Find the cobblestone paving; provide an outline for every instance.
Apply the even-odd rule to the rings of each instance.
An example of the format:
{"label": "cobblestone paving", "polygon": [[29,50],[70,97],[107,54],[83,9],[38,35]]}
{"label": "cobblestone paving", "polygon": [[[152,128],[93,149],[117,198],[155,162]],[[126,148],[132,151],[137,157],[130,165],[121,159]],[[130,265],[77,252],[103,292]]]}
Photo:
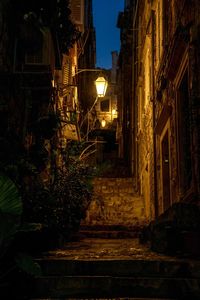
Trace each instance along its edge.
{"label": "cobblestone paving", "polygon": [[123,260],[130,260],[134,259],[143,260],[177,260],[177,257],[166,256],[161,254],[156,253],[151,251],[148,246],[139,243],[139,239],[108,239],[88,238],[84,238],[78,241],[66,243],[66,245],[62,249],[58,249],[45,254],[49,257],[57,259],[60,258],[79,260],[89,260],[87,259],[96,260],[103,260],[107,259],[110,260],[114,259]]}

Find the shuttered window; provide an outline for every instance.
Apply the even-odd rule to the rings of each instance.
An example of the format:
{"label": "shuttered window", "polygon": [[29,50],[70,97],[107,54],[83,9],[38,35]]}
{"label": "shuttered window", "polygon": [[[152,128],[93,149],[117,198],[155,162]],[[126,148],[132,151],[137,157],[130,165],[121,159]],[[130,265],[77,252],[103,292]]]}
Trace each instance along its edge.
{"label": "shuttered window", "polygon": [[63,66],[63,84],[65,85],[69,85],[73,82],[71,82],[72,78],[72,66],[71,59],[70,57],[66,57],[65,62]]}
{"label": "shuttered window", "polygon": [[71,0],[70,2],[70,6],[72,13],[72,18],[75,24],[80,25],[78,26],[83,25],[84,21],[84,0]]}

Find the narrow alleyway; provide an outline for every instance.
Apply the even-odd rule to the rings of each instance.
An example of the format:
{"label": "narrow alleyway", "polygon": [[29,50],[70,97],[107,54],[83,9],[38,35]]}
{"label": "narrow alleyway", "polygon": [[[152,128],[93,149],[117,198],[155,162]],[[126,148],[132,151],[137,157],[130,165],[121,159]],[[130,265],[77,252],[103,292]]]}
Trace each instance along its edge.
{"label": "narrow alleyway", "polygon": [[[142,300],[200,300],[200,124],[199,120],[200,104],[200,0],[117,0],[48,0],[37,1],[15,0],[1,0],[0,5],[0,185],[0,300],[61,300],[67,299]],[[100,48],[105,49],[116,40],[109,52],[111,58],[109,65],[99,61]],[[106,22],[113,20],[119,37],[109,33],[111,26]],[[103,39],[99,44],[99,32]]]}

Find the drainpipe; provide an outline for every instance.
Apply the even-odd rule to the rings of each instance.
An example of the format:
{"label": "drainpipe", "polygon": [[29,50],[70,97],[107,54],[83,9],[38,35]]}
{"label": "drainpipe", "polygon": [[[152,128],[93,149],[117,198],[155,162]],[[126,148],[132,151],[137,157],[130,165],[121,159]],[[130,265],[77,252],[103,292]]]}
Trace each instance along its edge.
{"label": "drainpipe", "polygon": [[155,121],[155,116],[156,112],[155,111],[156,103],[155,91],[155,87],[154,70],[155,66],[154,64],[155,58],[154,54],[155,44],[154,34],[155,30],[155,12],[153,9],[151,12],[152,25],[151,36],[152,43],[151,44],[152,49],[151,50],[152,54],[151,56],[152,62],[151,60],[152,68],[152,75],[151,73],[152,79],[152,92],[153,96],[152,103],[153,107],[152,111],[152,115],[153,121],[152,119],[153,135],[153,150],[154,168],[154,200],[155,218],[159,217],[158,216],[158,202],[157,183],[157,174],[156,155],[156,144]]}

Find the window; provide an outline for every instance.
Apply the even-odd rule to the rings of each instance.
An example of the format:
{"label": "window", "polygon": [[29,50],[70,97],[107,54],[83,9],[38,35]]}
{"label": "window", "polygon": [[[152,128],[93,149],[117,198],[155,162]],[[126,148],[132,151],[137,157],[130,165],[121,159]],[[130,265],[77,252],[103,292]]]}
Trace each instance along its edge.
{"label": "window", "polygon": [[63,84],[66,85],[70,85],[72,82],[72,73],[71,75],[72,70],[72,66],[71,59],[70,57],[65,55],[64,58],[64,62],[62,72]]}
{"label": "window", "polygon": [[48,65],[51,63],[52,49],[51,51],[52,45],[52,39],[51,34],[49,29],[45,28],[45,29],[43,32],[43,43],[42,48],[35,53],[33,54],[26,54],[25,59],[25,63],[28,64],[44,64]]}
{"label": "window", "polygon": [[78,25],[80,31],[83,31],[84,15],[84,1],[82,0],[71,0],[70,2],[70,6],[72,13],[71,15],[75,24]]}
{"label": "window", "polygon": [[102,100],[100,104],[100,110],[103,112],[109,112],[110,108],[109,110],[110,106],[109,108],[110,105],[109,104],[109,99],[105,99],[107,100]]}

